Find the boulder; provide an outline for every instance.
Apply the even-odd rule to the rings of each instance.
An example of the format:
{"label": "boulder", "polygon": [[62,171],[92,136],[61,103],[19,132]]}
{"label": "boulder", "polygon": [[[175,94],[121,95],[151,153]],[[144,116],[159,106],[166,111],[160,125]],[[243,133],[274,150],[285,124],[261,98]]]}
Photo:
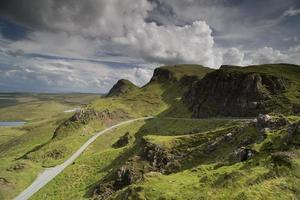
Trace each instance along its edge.
{"label": "boulder", "polygon": [[253,153],[251,149],[245,147],[241,147],[235,151],[235,155],[238,161],[242,162],[247,160],[253,156]]}
{"label": "boulder", "polygon": [[256,123],[256,127],[260,130],[264,128],[268,127],[271,120],[271,117],[267,114],[259,114],[259,116],[257,118]]}
{"label": "boulder", "polygon": [[143,140],[143,148],[141,154],[142,158],[143,158],[149,162],[155,169],[162,173],[166,173],[168,170],[168,169],[172,162],[174,162],[174,155],[168,151],[168,150],[161,146],[150,142],[146,140]]}
{"label": "boulder", "polygon": [[133,173],[128,167],[124,166],[122,166],[122,167],[118,169],[116,173],[117,175],[117,177],[115,181],[114,185],[116,189],[120,189],[133,183],[134,179],[135,179]]}

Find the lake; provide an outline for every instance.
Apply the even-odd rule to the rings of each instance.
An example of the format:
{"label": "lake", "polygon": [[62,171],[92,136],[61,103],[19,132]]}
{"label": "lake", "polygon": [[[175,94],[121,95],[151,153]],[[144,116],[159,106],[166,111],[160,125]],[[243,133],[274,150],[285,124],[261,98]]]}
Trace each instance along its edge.
{"label": "lake", "polygon": [[0,127],[7,127],[20,126],[25,124],[27,122],[19,121],[7,121],[3,122],[5,121],[0,121]]}

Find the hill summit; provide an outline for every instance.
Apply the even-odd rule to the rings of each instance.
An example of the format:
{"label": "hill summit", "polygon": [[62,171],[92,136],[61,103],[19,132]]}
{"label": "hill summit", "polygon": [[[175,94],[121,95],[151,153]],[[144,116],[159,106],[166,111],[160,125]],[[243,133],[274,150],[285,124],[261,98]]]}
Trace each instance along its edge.
{"label": "hill summit", "polygon": [[107,97],[119,96],[135,90],[139,88],[138,87],[128,80],[124,79],[119,80],[114,86],[113,86],[109,92],[108,91]]}

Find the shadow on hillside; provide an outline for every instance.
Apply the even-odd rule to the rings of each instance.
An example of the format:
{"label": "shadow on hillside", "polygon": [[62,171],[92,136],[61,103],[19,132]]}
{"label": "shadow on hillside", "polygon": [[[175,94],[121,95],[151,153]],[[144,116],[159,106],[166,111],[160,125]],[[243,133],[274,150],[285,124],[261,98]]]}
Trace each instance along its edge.
{"label": "shadow on hillside", "polygon": [[[139,155],[139,153],[142,148],[141,142],[143,137],[150,135],[163,136],[192,136],[188,133],[193,130],[194,127],[187,124],[186,131],[178,130],[173,129],[178,125],[179,120],[173,119],[168,119],[168,122],[162,120],[158,118],[156,119],[152,119],[146,120],[144,125],[136,132],[135,137],[135,142],[133,146],[127,149],[111,163],[100,170],[102,173],[108,172],[108,174],[100,180],[90,185],[86,188],[86,192],[85,197],[88,198],[92,196],[95,188],[101,184],[106,183],[114,178],[115,172],[131,158],[136,155]],[[217,159],[221,159],[223,155],[233,150],[227,147],[222,149],[222,151],[217,151],[209,156],[205,156],[202,152],[202,148],[196,148],[188,154],[193,161],[194,162],[185,163],[181,168],[173,172],[176,173],[188,169],[190,169],[201,164],[209,164],[214,163]],[[190,121],[186,123],[200,124],[198,127],[198,132],[204,132],[209,130],[212,128],[209,126],[201,127],[201,124],[204,124],[197,121]],[[219,126],[221,126],[228,123],[228,121],[219,122]],[[192,147],[195,144],[191,144]]]}

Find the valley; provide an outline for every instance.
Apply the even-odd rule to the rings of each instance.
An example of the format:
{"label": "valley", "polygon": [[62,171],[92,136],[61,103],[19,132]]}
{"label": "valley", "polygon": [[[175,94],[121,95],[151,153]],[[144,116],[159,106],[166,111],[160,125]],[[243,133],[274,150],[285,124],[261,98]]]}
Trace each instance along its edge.
{"label": "valley", "polygon": [[282,64],[265,65],[244,67],[232,66],[224,66],[216,70],[197,65],[180,65],[160,67],[156,69],[149,83],[142,87],[138,87],[126,79],[118,81],[106,96],[88,95],[62,96],[58,95],[24,96],[10,99],[10,104],[0,108],[0,120],[23,120],[27,123],[19,127],[0,127],[2,139],[0,145],[0,198],[7,199],[14,198],[27,188],[44,169],[63,166],[56,177],[29,198],[32,199],[137,199],[141,200],[148,199],[166,200],[171,199],[300,199],[300,146],[300,67],[296,65]]}

